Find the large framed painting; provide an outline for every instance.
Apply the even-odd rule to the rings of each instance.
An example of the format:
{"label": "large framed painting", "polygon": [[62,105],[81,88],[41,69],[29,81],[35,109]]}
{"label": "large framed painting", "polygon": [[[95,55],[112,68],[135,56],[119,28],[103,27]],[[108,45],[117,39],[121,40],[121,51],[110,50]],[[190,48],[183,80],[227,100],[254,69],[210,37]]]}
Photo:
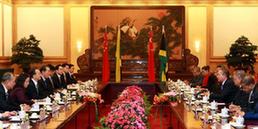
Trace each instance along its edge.
{"label": "large framed painting", "polygon": [[148,34],[152,28],[154,34],[153,39],[155,51],[157,57],[162,34],[162,26],[166,27],[165,28],[165,32],[168,45],[168,54],[170,60],[181,60],[183,57],[183,52],[185,45],[185,10],[184,6],[148,6],[150,7],[142,6],[92,6],[91,9],[91,58],[94,60],[98,60],[102,59],[103,45],[103,36],[106,31],[108,34],[108,39],[109,47],[110,59],[114,59],[116,50],[117,34],[118,26],[120,26],[121,35],[120,39],[121,47],[121,58],[127,60],[136,59],[147,59],[148,55],[148,44],[149,38]]}

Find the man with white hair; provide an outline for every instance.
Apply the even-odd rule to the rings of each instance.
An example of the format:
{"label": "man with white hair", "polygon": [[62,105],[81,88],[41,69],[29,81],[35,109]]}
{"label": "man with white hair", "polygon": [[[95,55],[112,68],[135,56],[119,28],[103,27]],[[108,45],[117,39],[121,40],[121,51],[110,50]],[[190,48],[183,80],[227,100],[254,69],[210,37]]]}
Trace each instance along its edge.
{"label": "man with white hair", "polygon": [[2,112],[7,111],[15,111],[20,110],[20,107],[19,106],[15,106],[9,103],[8,99],[9,95],[8,91],[12,89],[14,87],[15,83],[15,78],[13,74],[8,72],[6,73],[4,73],[1,79],[0,90],[0,109]]}
{"label": "man with white hair", "polygon": [[217,75],[218,82],[220,82],[222,84],[220,88],[221,88],[221,93],[215,94],[217,93],[211,93],[210,96],[210,100],[213,101],[213,100],[221,102],[228,104],[230,104],[233,100],[235,96],[237,91],[238,91],[238,87],[236,87],[234,83],[229,77],[229,73],[227,69],[223,68],[222,68],[218,70]]}

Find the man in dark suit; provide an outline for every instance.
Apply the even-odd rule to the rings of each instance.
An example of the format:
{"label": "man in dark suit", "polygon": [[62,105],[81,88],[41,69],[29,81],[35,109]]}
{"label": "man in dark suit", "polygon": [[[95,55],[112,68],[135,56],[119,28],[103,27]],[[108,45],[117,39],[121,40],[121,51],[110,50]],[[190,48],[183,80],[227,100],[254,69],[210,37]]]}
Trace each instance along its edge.
{"label": "man in dark suit", "polygon": [[46,66],[49,67],[50,71],[49,69],[49,75],[50,75],[48,79],[47,79],[51,84],[52,88],[53,86],[55,90],[55,86],[52,76],[53,78],[53,76],[55,72],[55,67],[53,65],[49,64]]}
{"label": "man in dark suit", "polygon": [[39,69],[32,69],[29,73],[31,78],[28,88],[26,89],[26,93],[29,98],[32,99],[42,99],[46,97],[47,96],[43,88],[42,83],[39,82],[39,81],[41,78],[41,74]]}
{"label": "man in dark suit", "polygon": [[77,82],[77,81],[74,76],[73,74],[74,70],[74,65],[73,64],[69,64],[69,71],[66,73],[67,85],[72,84],[78,83]]}
{"label": "man in dark suit", "polygon": [[50,69],[49,67],[44,65],[44,67],[43,65],[40,69],[41,75],[42,75],[40,80],[39,81],[43,87],[42,87],[47,96],[48,96],[54,93],[54,84],[53,86],[49,78],[50,76]]}
{"label": "man in dark suit", "polygon": [[62,63],[63,70],[63,74],[66,85],[67,83],[68,79],[67,81],[67,75],[69,72],[69,64],[65,63],[63,65]]}
{"label": "man in dark suit", "polygon": [[219,69],[217,73],[217,77],[218,81],[222,84],[220,88],[221,88],[221,93],[212,93],[210,94],[210,98],[211,102],[213,100],[220,102],[223,102],[227,104],[230,104],[234,98],[236,94],[237,90],[238,92],[238,87],[235,86],[233,81],[229,78],[229,73],[227,69],[223,68],[221,69]]}
{"label": "man in dark suit", "polygon": [[242,88],[243,88],[241,82],[242,84],[242,81],[246,75],[244,71],[242,70],[236,70],[238,71],[234,71],[233,76],[233,80],[235,85],[238,87],[238,92],[237,90],[236,95],[233,100],[231,105],[229,107],[230,111],[233,111],[237,109],[238,108],[243,108],[241,109],[247,108],[248,100],[249,93],[244,92]]}
{"label": "man in dark suit", "polygon": [[194,67],[192,72],[193,76],[193,77],[190,81],[190,83],[191,87],[202,86],[203,78],[203,77],[201,73],[200,67],[196,67],[198,66]]}
{"label": "man in dark suit", "polygon": [[12,105],[8,100],[9,95],[8,91],[12,89],[14,87],[15,83],[15,78],[12,73],[6,72],[8,73],[4,73],[1,79],[0,90],[0,111],[4,112],[5,111],[15,111],[20,110],[20,107],[18,106]]}
{"label": "man in dark suit", "polygon": [[67,84],[65,83],[64,74],[63,68],[62,65],[58,65],[54,68],[56,68],[56,70],[52,78],[56,89],[65,88],[66,88]]}
{"label": "man in dark suit", "polygon": [[245,116],[243,117],[247,120],[258,120],[258,92],[257,85],[255,85],[255,81],[253,77],[250,75],[246,75],[248,76],[245,76],[242,82],[243,91],[249,94],[248,101],[247,99],[248,105],[246,109],[244,109],[240,108],[237,112],[236,110],[236,115],[240,115]]}

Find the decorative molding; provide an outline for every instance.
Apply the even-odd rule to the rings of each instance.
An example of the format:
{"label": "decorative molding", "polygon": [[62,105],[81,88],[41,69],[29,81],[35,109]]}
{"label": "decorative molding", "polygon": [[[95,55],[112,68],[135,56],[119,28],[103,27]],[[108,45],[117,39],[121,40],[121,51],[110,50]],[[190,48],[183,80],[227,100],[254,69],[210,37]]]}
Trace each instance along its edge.
{"label": "decorative molding", "polygon": [[174,1],[168,0],[128,0],[1,0],[4,1],[12,1],[13,4],[48,4],[46,5],[53,4],[83,4],[98,5],[103,4],[122,5],[120,4],[131,5],[135,4],[150,5],[154,4],[157,5],[170,5],[175,4],[179,5],[184,4],[222,4],[226,5],[235,4],[258,4],[258,1],[256,0],[176,0]]}
{"label": "decorative molding", "polygon": [[70,20],[70,7],[69,7],[65,5],[64,8],[64,56],[67,57],[67,62],[69,62],[70,64],[71,60],[71,40],[70,36],[71,38],[70,33],[71,29],[70,25],[71,27]]}
{"label": "decorative molding", "polygon": [[[214,25],[213,21],[214,21],[213,17],[214,19],[213,13],[214,15],[213,9],[214,11],[214,7],[258,7],[257,3],[251,5],[242,3],[243,4],[229,4],[231,5],[224,4],[220,4],[210,5],[209,4],[207,14],[208,12],[207,19],[207,36],[208,40],[207,49],[207,64],[214,63],[221,63],[226,61],[225,57],[223,56],[218,56],[214,55],[214,31],[213,29]],[[256,61],[258,58],[258,57],[256,57]],[[243,0],[242,2],[244,2]]]}
{"label": "decorative molding", "polygon": [[46,4],[44,5],[53,4],[89,4],[89,0],[12,0],[12,3],[15,4]]}
{"label": "decorative molding", "polygon": [[0,3],[10,5],[12,5],[12,0],[0,0]]}
{"label": "decorative molding", "polygon": [[[44,63],[63,63],[67,62],[67,58],[65,57],[44,57],[43,62]],[[0,57],[0,64],[11,64],[10,61],[10,57]]]}
{"label": "decorative molding", "polygon": [[12,40],[14,46],[17,42],[17,9],[16,5],[13,5],[12,12],[12,35],[13,33]]}
{"label": "decorative molding", "polygon": [[4,56],[4,13],[3,4],[1,4],[2,15],[1,19],[2,23],[1,21],[2,25],[1,24],[2,27],[2,31],[1,29],[2,33],[2,42],[1,40],[2,44],[2,56]]}
{"label": "decorative molding", "polygon": [[189,34],[188,30],[189,30],[188,26],[189,22],[188,15],[188,8],[191,6],[185,6],[185,48],[189,48],[189,42],[188,44],[189,40],[188,38]]}
{"label": "decorative molding", "polygon": [[47,56],[46,59],[50,58],[51,59],[55,59],[57,57],[58,60],[60,60],[60,58],[64,59],[65,57],[66,61],[66,62],[70,62],[70,58],[71,52],[70,47],[71,49],[70,38],[70,8],[68,6],[62,5],[53,5],[49,6],[49,5],[42,4],[40,5],[14,5],[13,8],[13,44],[14,42],[13,46],[18,40],[17,30],[17,8],[20,7],[59,7],[63,8],[63,13],[64,31],[64,37],[63,41],[64,47],[63,46],[64,55],[62,56]]}

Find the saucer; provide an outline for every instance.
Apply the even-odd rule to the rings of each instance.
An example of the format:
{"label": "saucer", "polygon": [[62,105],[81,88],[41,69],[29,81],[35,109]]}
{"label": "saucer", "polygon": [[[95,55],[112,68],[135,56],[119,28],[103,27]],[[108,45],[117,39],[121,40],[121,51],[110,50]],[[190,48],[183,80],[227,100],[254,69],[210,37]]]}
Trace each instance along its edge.
{"label": "saucer", "polygon": [[39,119],[39,115],[35,115],[37,116],[31,116],[30,118],[31,120],[35,120]]}
{"label": "saucer", "polygon": [[[195,102],[191,102],[191,105],[195,104],[193,103]],[[189,102],[186,102],[187,105],[189,105]]]}
{"label": "saucer", "polygon": [[44,102],[38,102],[39,105],[52,105],[52,103]]}
{"label": "saucer", "polygon": [[200,100],[201,103],[209,103],[208,99],[207,101],[201,100]]}
{"label": "saucer", "polygon": [[197,112],[202,112],[204,110],[201,108],[197,108]]}
{"label": "saucer", "polygon": [[217,110],[219,108],[215,107],[216,108],[209,106],[207,107],[210,108],[212,110]]}
{"label": "saucer", "polygon": [[235,122],[230,122],[230,125],[236,128],[244,128],[245,126],[246,125],[242,125]]}
{"label": "saucer", "polygon": [[[208,120],[212,120],[213,118],[210,114],[208,117]],[[203,120],[204,118],[204,116],[199,117]]]}
{"label": "saucer", "polygon": [[62,105],[66,104],[62,101],[57,103],[60,105]]}
{"label": "saucer", "polygon": [[21,118],[20,120],[19,116],[11,116],[10,119],[11,122],[21,122]]}
{"label": "saucer", "polygon": [[228,118],[230,116],[228,114],[224,115],[224,114],[219,113],[219,117],[220,116],[223,118]]}
{"label": "saucer", "polygon": [[38,109],[31,108],[30,112],[40,112],[40,110]]}

